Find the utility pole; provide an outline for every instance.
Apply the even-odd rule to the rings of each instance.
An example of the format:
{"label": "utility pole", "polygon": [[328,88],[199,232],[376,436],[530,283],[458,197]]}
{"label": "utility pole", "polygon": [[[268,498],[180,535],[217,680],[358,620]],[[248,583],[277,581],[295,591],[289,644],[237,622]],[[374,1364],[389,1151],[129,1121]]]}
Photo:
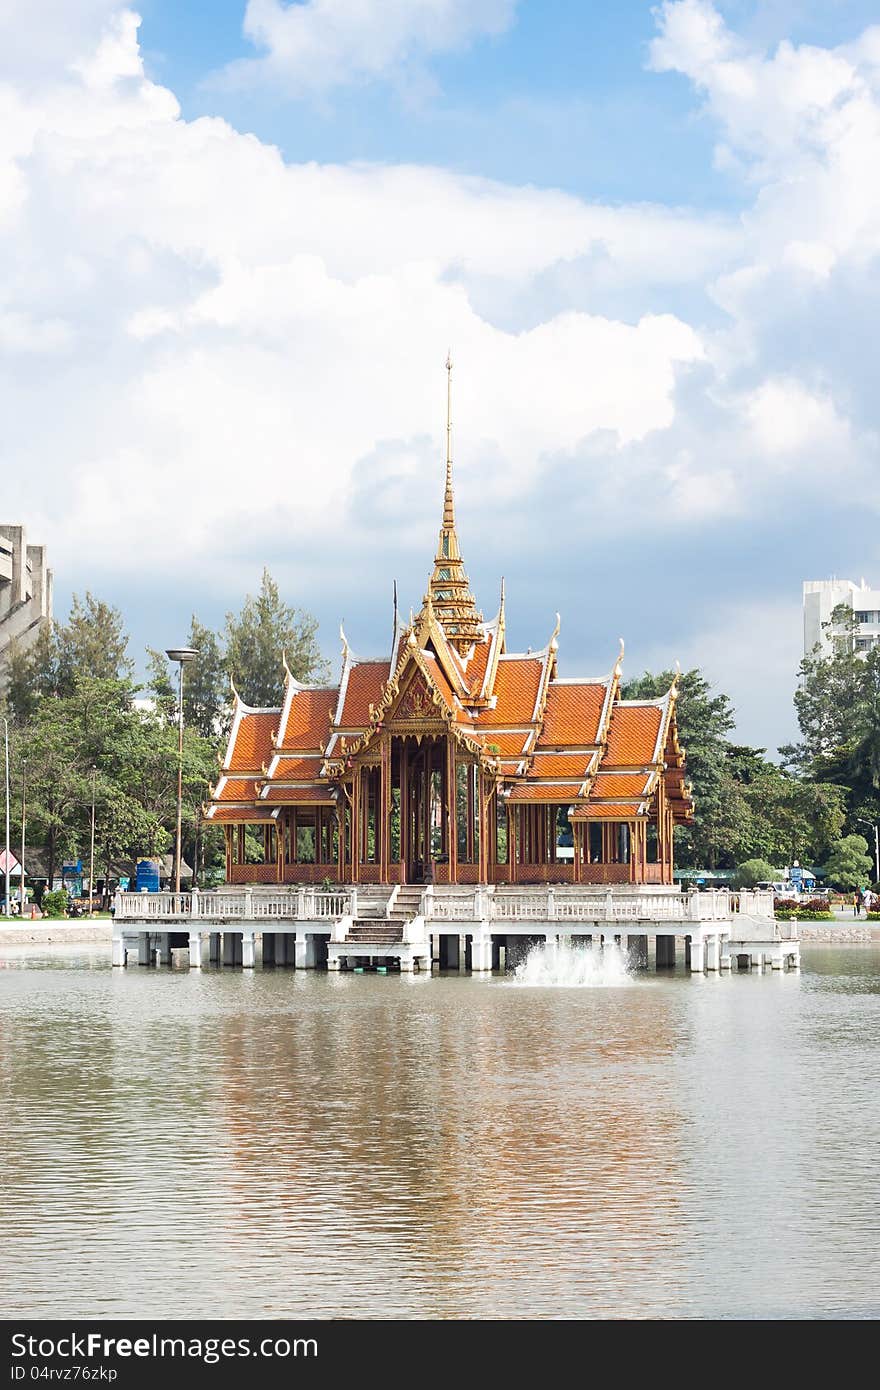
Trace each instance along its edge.
{"label": "utility pole", "polygon": [[10,868],[11,853],[10,846],[10,784],[9,761],[9,733],[8,720],[4,717],[5,773],[5,913],[8,919],[11,915]]}
{"label": "utility pole", "polygon": [[95,801],[96,779],[96,769],[93,765],[91,772],[91,827],[90,850],[89,899],[90,903],[89,910],[89,917],[93,916],[94,880],[95,845]]}
{"label": "utility pole", "polygon": [[22,797],[20,875],[20,917],[24,920],[26,899],[25,888],[25,844],[26,822],[26,776],[27,760],[22,759]]}
{"label": "utility pole", "polygon": [[176,829],[174,871],[174,894],[180,894],[182,819],[182,776],[184,721],[183,700],[183,670],[185,663],[194,660],[199,654],[198,649],[186,648],[166,649],[167,658],[179,664],[178,707],[178,760]]}

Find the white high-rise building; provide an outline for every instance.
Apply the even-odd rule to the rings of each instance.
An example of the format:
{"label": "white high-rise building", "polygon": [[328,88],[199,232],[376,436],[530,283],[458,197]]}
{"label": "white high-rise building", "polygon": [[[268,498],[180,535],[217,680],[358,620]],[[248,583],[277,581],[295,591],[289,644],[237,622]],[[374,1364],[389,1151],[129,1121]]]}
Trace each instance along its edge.
{"label": "white high-rise building", "polygon": [[27,544],[24,526],[0,523],[0,688],[4,681],[6,661],[12,642],[20,649],[33,645],[42,628],[52,620],[52,571],[46,567],[46,550],[44,546]]}
{"label": "white high-rise building", "polygon": [[843,603],[852,610],[858,625],[855,636],[856,651],[866,653],[880,641],[880,589],[869,588],[863,578],[859,584],[847,579],[832,578],[827,580],[804,581],[803,589],[804,655],[809,655],[817,643],[829,651],[832,638],[843,629],[826,629],[822,626],[829,622],[834,609]]}

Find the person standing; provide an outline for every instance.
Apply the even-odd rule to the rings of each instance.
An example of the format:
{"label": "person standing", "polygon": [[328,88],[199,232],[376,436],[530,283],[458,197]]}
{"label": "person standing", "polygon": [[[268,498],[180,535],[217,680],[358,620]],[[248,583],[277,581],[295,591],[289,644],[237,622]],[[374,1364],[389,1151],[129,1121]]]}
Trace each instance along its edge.
{"label": "person standing", "polygon": [[862,894],[860,889],[856,889],[853,895],[853,902],[854,916],[860,916],[861,912],[862,898]]}

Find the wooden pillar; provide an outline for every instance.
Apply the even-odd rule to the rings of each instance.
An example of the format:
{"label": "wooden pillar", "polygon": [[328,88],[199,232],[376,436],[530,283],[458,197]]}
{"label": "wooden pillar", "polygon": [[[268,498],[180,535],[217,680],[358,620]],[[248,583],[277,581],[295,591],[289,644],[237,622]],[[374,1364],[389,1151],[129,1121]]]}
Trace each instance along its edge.
{"label": "wooden pillar", "polygon": [[351,821],[351,877],[353,883],[357,883],[359,879],[360,857],[360,829],[361,771],[360,767],[355,767],[352,784]]}
{"label": "wooden pillar", "polygon": [[410,776],[409,769],[410,757],[409,753],[410,741],[402,737],[400,744],[400,872],[401,882],[406,883],[407,867],[411,858],[410,845]]}
{"label": "wooden pillar", "polygon": [[276,825],[276,880],[279,884],[283,882],[284,861],[284,828],[286,813],[280,811]]}
{"label": "wooden pillar", "polygon": [[515,883],[517,879],[518,828],[518,807],[508,802],[508,845],[509,883]]}
{"label": "wooden pillar", "polygon": [[478,798],[479,834],[478,876],[480,883],[488,883],[488,797],[484,774],[478,765],[476,774]]}
{"label": "wooden pillar", "polygon": [[450,735],[446,735],[446,765],[449,842],[448,856],[449,864],[449,878],[451,883],[456,883],[458,878],[457,824],[456,807],[456,766],[454,738]]}
{"label": "wooden pillar", "polygon": [[573,882],[578,884],[581,880],[581,867],[584,823],[575,821],[572,825],[573,855]]}
{"label": "wooden pillar", "polygon": [[378,802],[376,810],[377,824],[376,828],[379,839],[380,878],[384,884],[390,880],[390,811],[391,807],[390,740],[387,734],[382,734],[381,755]]}

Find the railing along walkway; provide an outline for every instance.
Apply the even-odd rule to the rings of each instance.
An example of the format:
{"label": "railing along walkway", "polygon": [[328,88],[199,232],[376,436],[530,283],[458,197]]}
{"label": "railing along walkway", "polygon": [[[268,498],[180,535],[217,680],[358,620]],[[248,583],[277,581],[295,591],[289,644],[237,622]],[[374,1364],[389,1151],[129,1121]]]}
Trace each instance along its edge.
{"label": "railing along walkway", "polygon": [[[773,920],[773,894],[754,891],[735,894],[725,890],[639,893],[618,888],[579,892],[575,889],[505,889],[499,892],[485,886],[466,891],[447,892],[429,887],[422,893],[417,912],[429,922],[515,922],[678,921],[699,922],[728,921],[740,914]],[[318,891],[307,887],[269,892],[246,888],[186,892],[118,893],[115,900],[116,921],[252,922],[269,924],[272,920],[325,921],[329,924],[346,916],[357,918],[357,889]]]}

